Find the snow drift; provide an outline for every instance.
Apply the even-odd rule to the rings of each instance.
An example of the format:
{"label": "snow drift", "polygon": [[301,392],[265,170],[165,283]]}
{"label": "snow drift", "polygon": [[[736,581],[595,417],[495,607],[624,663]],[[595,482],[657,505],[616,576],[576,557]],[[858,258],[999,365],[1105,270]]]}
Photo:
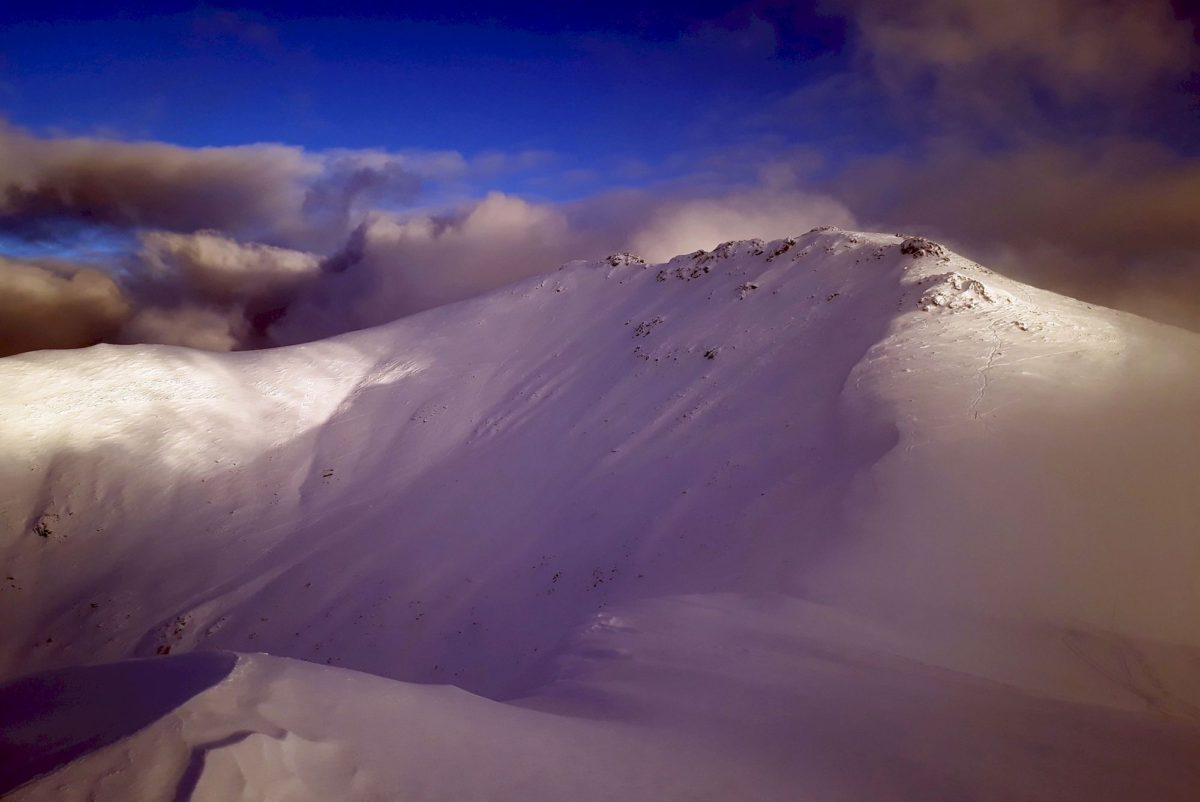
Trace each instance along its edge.
{"label": "snow drift", "polygon": [[[0,688],[2,787],[19,798],[771,799],[1195,799],[1200,780],[1200,336],[1022,286],[922,239],[825,230],[785,240],[736,242],[651,265],[629,254],[583,263],[371,330],[288,349],[220,355],[162,346],[110,346],[0,360],[3,599]],[[141,698],[128,712],[105,707],[109,698]]]}

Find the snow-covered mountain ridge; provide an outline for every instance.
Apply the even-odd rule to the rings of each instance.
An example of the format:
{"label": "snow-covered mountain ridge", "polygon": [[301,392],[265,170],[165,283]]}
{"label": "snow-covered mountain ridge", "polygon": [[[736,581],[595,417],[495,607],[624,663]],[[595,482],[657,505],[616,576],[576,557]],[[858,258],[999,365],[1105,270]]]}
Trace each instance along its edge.
{"label": "snow-covered mountain ridge", "polygon": [[[2,628],[0,676],[164,654],[127,670],[194,675],[198,651],[249,653],[181,707],[65,767],[22,788],[15,798],[40,798],[58,783],[117,799],[131,787],[101,779],[140,749],[166,768],[131,778],[201,800],[284,782],[293,798],[329,798],[329,787],[355,787],[349,798],[466,798],[795,798],[797,788],[834,798],[935,798],[955,788],[974,798],[1133,798],[1152,783],[1155,798],[1189,798],[1200,752],[1199,614],[1200,336],[1022,286],[920,238],[824,230],[785,240],[734,242],[652,266],[629,254],[575,264],[467,301],[331,340],[274,351],[219,355],[159,346],[109,346],[0,359]],[[1063,737],[1075,751],[1041,767],[1041,785],[1016,770],[998,777],[984,754],[1031,762],[1024,739]],[[491,734],[548,757],[477,762]],[[393,714],[436,736],[411,742],[389,730]],[[306,761],[329,767],[302,778],[295,766]],[[289,657],[372,675],[286,663]],[[453,684],[468,693],[405,683]]]}

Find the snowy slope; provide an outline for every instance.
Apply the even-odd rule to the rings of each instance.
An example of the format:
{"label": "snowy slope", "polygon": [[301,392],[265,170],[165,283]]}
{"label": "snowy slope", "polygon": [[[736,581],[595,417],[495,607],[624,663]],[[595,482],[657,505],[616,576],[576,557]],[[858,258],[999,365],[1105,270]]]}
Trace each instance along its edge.
{"label": "snowy slope", "polygon": [[[36,354],[0,360],[0,477],[6,490],[0,510],[0,678],[167,653],[169,658],[41,675],[4,690],[6,764],[0,789],[25,783],[13,798],[261,798],[267,786],[281,798],[1194,799],[1200,787],[1200,343],[1199,336],[1018,285],[955,255],[894,236],[821,230],[788,241],[735,243],[652,266],[627,257],[576,264],[479,298],[336,339],[277,351],[222,355],[146,345]],[[141,686],[175,689],[147,702],[144,721],[88,707]],[[21,701],[48,695],[72,701],[40,707]]]}

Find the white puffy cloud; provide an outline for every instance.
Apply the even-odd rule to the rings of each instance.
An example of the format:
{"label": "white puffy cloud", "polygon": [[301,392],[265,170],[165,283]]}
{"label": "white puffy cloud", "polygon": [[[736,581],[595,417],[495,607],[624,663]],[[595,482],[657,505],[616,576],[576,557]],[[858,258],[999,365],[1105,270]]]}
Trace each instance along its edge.
{"label": "white puffy cloud", "polygon": [[755,238],[771,239],[796,234],[820,225],[851,226],[854,218],[847,208],[831,197],[792,190],[763,189],[710,198],[665,200],[650,212],[648,221],[631,235],[629,248],[650,261],[663,261],[679,254],[712,247],[724,241]]}
{"label": "white puffy cloud", "polygon": [[122,331],[121,339],[127,342],[142,342],[184,346],[209,351],[230,351],[238,347],[244,336],[244,324],[235,313],[199,306],[188,305],[173,308],[149,307],[140,310],[128,323]]}
{"label": "white puffy cloud", "polygon": [[272,333],[284,341],[295,342],[386,322],[407,314],[477,294],[525,276],[553,268],[570,254],[570,232],[565,215],[553,207],[534,204],[502,193],[492,193],[479,201],[447,215],[375,215],[361,226],[343,253],[329,261],[340,266],[303,295]]}
{"label": "white puffy cloud", "polygon": [[211,230],[188,234],[154,231],[141,234],[141,261],[159,276],[178,276],[190,286],[198,296],[217,302],[228,302],[276,296],[290,291],[318,274],[321,259],[314,254],[256,243],[240,243]]}

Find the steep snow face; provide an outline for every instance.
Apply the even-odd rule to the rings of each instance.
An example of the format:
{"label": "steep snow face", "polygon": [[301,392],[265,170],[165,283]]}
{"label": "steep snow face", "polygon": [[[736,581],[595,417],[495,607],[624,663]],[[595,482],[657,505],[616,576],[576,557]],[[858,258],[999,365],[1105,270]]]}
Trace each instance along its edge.
{"label": "steep snow face", "polygon": [[[259,656],[240,658],[233,673],[136,737],[122,731],[63,770],[24,787],[32,799],[63,783],[118,799],[134,782],[165,783],[178,798],[229,798],[232,788],[283,788],[295,798],[323,798],[327,787],[353,787],[358,798],[409,792],[422,798],[795,798],[798,788],[816,796],[1024,798],[1189,798],[1200,785],[1200,536],[1200,337],[1019,285],[920,238],[819,230],[789,240],[736,242],[650,266],[629,253],[581,264],[372,330],[282,350],[221,356],[145,345],[35,354],[0,360],[3,600],[0,677],[125,658],[209,650],[267,653],[379,675],[374,678]],[[131,755],[155,755],[159,774],[99,782]],[[1048,762],[1028,752],[1029,739],[1068,740],[1071,756]],[[440,736],[424,746],[392,732],[396,716]],[[69,741],[72,717],[22,724]],[[503,770],[476,755],[512,736]],[[1133,761],[1129,741],[1156,745]],[[470,693],[408,685],[450,683]]]}

